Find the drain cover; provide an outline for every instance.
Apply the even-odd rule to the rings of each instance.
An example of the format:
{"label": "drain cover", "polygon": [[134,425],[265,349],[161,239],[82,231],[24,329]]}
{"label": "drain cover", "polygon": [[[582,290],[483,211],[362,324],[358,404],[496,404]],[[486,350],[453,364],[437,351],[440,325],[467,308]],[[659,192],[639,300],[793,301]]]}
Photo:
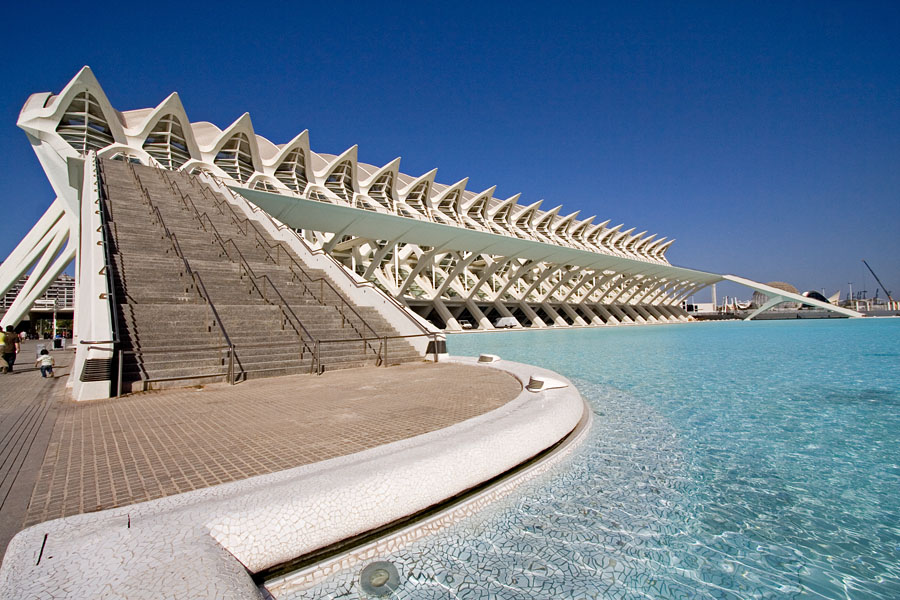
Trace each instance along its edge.
{"label": "drain cover", "polygon": [[395,566],[391,563],[387,561],[377,561],[367,565],[360,574],[360,584],[364,592],[370,595],[378,597],[382,597],[390,595],[400,584],[399,574]]}

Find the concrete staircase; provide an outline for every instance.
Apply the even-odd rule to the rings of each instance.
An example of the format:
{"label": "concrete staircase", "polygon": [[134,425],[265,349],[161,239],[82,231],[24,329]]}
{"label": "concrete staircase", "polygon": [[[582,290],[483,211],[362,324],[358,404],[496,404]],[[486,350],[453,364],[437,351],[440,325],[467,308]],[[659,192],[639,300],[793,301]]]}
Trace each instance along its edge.
{"label": "concrete staircase", "polygon": [[123,390],[146,389],[226,379],[229,368],[229,346],[233,348],[234,380],[421,360],[421,356],[403,339],[384,340],[397,334],[374,308],[353,307],[321,271],[308,268],[287,246],[274,240],[252,221],[237,214],[227,199],[190,175],[102,159],[101,174],[112,235],[113,268],[123,361]]}

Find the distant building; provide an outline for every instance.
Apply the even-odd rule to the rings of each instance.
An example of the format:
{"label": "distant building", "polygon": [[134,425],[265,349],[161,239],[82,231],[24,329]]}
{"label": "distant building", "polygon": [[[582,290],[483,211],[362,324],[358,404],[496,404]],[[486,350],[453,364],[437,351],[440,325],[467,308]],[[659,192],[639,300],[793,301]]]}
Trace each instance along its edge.
{"label": "distant building", "polygon": [[[795,294],[799,294],[798,289],[789,283],[774,281],[766,284],[766,285],[776,289]],[[759,291],[754,291],[751,301],[751,305],[755,307],[763,306],[768,300],[769,296]],[[786,302],[777,306],[778,308],[787,309],[797,309],[801,304],[794,302]]]}
{"label": "distant building", "polygon": [[[49,287],[45,293],[34,303],[31,312],[51,313],[55,307],[57,311],[71,313],[74,309],[75,299],[75,281],[73,277],[63,274],[58,277]],[[29,276],[22,276],[5,294],[0,297],[0,315],[5,314],[27,282]]]}

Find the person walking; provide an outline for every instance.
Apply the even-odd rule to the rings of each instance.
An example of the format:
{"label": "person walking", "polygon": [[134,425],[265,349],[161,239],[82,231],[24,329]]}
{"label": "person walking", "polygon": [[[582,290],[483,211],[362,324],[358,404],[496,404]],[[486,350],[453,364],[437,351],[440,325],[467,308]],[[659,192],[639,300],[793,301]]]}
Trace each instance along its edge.
{"label": "person walking", "polygon": [[12,372],[17,354],[19,352],[20,348],[19,336],[16,334],[12,325],[8,325],[3,336],[2,353],[3,359],[8,365],[5,372]]}
{"label": "person walking", "polygon": [[42,378],[53,377],[53,369],[55,362],[53,358],[46,349],[42,349],[39,356],[35,362],[35,366],[39,366]]}

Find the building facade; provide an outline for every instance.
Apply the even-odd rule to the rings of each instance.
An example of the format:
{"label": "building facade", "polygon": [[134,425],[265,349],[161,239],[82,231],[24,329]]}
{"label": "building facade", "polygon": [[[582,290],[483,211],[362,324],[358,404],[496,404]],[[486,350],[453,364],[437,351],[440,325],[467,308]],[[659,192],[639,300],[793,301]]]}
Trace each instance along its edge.
{"label": "building facade", "polygon": [[522,203],[519,195],[496,199],[493,188],[470,191],[467,180],[439,182],[436,170],[412,175],[400,172],[400,158],[380,167],[358,161],[356,145],[337,155],[312,151],[307,130],[281,145],[255,134],[249,114],[245,114],[223,130],[209,122],[190,122],[177,94],[172,94],[155,107],[121,112],[113,107],[89,68],[84,67],[59,94],[34,93],[23,108],[17,123],[27,134],[58,196],[45,215],[0,269],[0,287],[37,264],[33,287],[22,291],[5,318],[13,319],[76,257],[79,169],[87,153],[195,174],[243,196],[298,232],[306,243],[327,254],[441,328],[454,329],[511,326],[541,327],[687,320],[681,301],[724,276],[670,265],[666,255],[674,240],[638,228],[543,206],[542,202]]}

